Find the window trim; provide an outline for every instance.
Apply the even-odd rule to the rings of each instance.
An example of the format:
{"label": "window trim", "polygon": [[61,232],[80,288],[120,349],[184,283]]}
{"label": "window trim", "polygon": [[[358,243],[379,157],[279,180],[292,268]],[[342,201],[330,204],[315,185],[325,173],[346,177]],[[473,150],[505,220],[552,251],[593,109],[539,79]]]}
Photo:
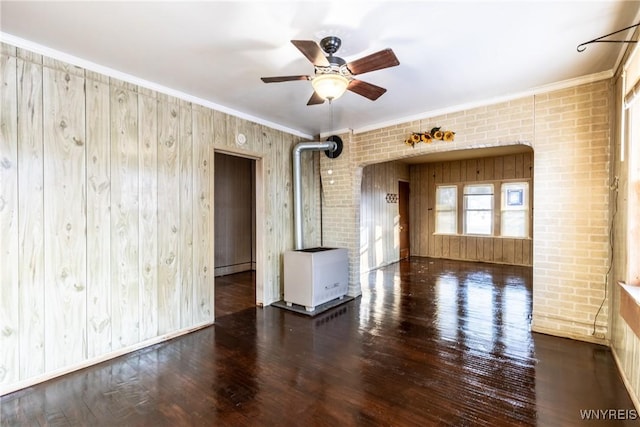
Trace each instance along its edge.
{"label": "window trim", "polygon": [[[518,180],[516,181],[511,180],[500,182],[500,193],[499,208],[500,223],[499,236],[504,238],[525,239],[531,237],[531,223],[530,188],[530,183],[526,180]],[[503,221],[505,212],[524,212],[525,221],[524,228],[524,236],[512,236],[503,234],[503,229],[505,221]],[[505,193],[505,189],[508,194],[509,189],[504,187],[513,185],[523,185],[523,192],[521,196],[521,205],[524,207],[520,209],[510,209],[504,207],[509,205],[509,201],[502,198]]]}
{"label": "window trim", "polygon": [[[459,226],[458,201],[459,196],[458,185],[454,184],[440,185],[436,184],[435,205],[434,228],[434,234],[441,235],[458,235]],[[438,191],[442,188],[455,188],[455,204],[453,209],[439,209],[438,198]],[[453,212],[455,220],[454,228],[454,232],[444,232],[438,231],[438,212]]]}
{"label": "window trim", "polygon": [[[468,181],[453,183],[435,183],[436,193],[439,187],[450,187],[455,186],[457,195],[456,233],[445,233],[436,231],[437,210],[437,195],[434,193],[433,223],[434,230],[431,234],[434,236],[448,236],[503,239],[528,240],[533,240],[533,177],[525,178],[511,178],[495,180],[477,181]],[[492,234],[473,234],[465,233],[464,220],[464,187],[472,185],[493,185],[493,197]],[[502,236],[502,185],[513,183],[526,183],[528,187],[528,194],[522,196],[527,206],[526,215],[526,237]]]}
{"label": "window trim", "polygon": [[[462,184],[463,188],[462,227],[463,235],[475,237],[478,236],[494,236],[496,227],[495,226],[495,190],[495,185],[490,182],[485,183],[466,183]],[[467,212],[488,212],[490,219],[490,228],[488,233],[471,233],[467,232]],[[490,196],[490,208],[486,209],[470,209],[467,207],[468,201],[467,196]],[[468,194],[466,189],[471,187],[490,187],[491,193]]]}

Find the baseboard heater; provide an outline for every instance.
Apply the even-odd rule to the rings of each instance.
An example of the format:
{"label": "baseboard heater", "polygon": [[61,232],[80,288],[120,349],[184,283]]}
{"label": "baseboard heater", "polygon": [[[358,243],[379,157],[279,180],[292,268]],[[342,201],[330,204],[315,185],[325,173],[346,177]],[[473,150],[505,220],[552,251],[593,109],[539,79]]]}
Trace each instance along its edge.
{"label": "baseboard heater", "polygon": [[330,301],[343,298],[348,293],[348,251],[344,248],[334,248],[319,247],[284,252],[284,300],[288,307],[294,304],[304,306],[307,311],[314,311],[317,306]]}

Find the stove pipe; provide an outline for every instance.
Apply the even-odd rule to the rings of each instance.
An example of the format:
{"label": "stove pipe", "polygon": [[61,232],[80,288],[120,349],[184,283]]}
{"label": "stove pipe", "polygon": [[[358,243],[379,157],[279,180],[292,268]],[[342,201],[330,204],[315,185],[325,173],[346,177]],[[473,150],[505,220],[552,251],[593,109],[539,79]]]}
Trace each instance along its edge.
{"label": "stove pipe", "polygon": [[304,249],[302,227],[302,205],[301,182],[301,155],[303,151],[325,151],[330,158],[338,157],[334,153],[341,150],[338,142],[333,139],[338,137],[331,137],[326,141],[320,141],[300,142],[294,147],[293,154],[293,176],[294,220],[294,226],[295,250]]}

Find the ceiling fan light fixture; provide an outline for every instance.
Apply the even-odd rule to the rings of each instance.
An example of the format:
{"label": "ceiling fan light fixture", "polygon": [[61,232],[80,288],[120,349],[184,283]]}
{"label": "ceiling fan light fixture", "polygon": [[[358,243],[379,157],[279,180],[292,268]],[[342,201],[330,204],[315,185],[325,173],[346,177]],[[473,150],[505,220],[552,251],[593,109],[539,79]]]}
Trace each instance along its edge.
{"label": "ceiling fan light fixture", "polygon": [[314,90],[317,94],[317,95],[326,100],[335,100],[344,94],[350,82],[349,79],[341,74],[333,73],[328,73],[324,74],[319,74],[314,77],[311,82]]}

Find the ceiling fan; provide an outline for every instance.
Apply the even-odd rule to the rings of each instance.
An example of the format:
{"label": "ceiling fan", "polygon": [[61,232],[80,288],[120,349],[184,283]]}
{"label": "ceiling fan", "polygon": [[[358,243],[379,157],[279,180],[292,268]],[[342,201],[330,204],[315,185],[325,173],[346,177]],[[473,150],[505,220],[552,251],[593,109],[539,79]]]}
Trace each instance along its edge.
{"label": "ceiling fan", "polygon": [[387,91],[383,88],[354,78],[354,76],[377,70],[399,65],[399,61],[391,49],[386,49],[347,63],[344,59],[334,55],[341,46],[341,38],[330,36],[322,39],[319,45],[314,41],[308,40],[295,40],[291,41],[314,66],[315,72],[313,76],[304,75],[269,77],[262,77],[261,80],[266,83],[271,83],[300,80],[310,81],[315,91],[306,105],[322,104],[326,100],[331,101],[338,98],[347,90],[351,91],[374,101]]}

